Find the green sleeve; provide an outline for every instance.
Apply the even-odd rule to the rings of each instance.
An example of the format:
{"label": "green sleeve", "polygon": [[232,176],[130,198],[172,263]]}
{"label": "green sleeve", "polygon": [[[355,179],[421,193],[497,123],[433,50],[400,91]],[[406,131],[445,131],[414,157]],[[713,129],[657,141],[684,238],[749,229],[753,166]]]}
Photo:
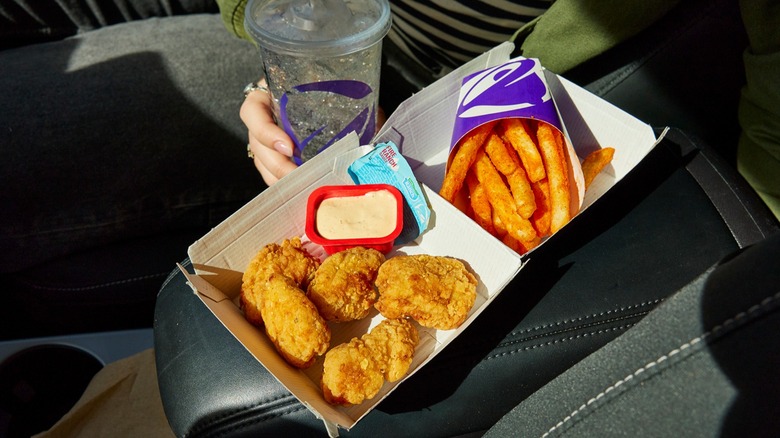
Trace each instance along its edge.
{"label": "green sleeve", "polygon": [[545,67],[557,73],[562,73],[602,53],[651,25],[676,5],[681,0],[605,0],[593,1],[571,0],[556,0],[545,13],[519,30],[514,38],[520,46],[522,56],[538,58]]}
{"label": "green sleeve", "polygon": [[780,218],[780,10],[774,0],[740,0],[741,11],[749,42],[749,47],[744,56],[746,84],[742,91],[739,107],[739,120],[742,130],[737,151],[737,165],[739,171],[757,192],[779,220]]}
{"label": "green sleeve", "polygon": [[227,29],[229,31],[238,37],[252,42],[251,38],[244,29],[244,11],[246,6],[247,0],[216,0],[219,7],[223,23]]}
{"label": "green sleeve", "polygon": [[[747,83],[742,92],[739,107],[739,121],[742,131],[737,150],[737,165],[739,171],[780,220],[780,8],[775,0],[740,0],[741,15],[749,40],[749,47],[743,57]],[[562,73],[604,52],[648,27],[672,9],[681,0],[605,0],[594,2],[575,0],[556,0],[547,12],[519,30],[514,37],[522,55],[540,59],[545,67],[557,73]]]}

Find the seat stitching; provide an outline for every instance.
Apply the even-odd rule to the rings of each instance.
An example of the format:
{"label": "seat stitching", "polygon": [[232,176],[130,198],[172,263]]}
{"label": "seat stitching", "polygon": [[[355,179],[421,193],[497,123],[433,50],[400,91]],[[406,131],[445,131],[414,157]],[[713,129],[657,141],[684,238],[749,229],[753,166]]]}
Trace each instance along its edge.
{"label": "seat stitching", "polygon": [[533,345],[496,354],[486,357],[486,360],[499,358],[520,352],[533,350],[539,348],[551,346],[561,343],[572,341],[616,331],[625,330],[636,324],[632,323],[619,326],[602,329],[554,340]]}
{"label": "seat stitching", "polygon": [[[506,349],[515,344],[526,343],[545,337],[557,336],[577,330],[581,331],[587,328],[591,331],[547,341],[486,356],[482,360],[497,359],[519,353],[545,347],[555,346],[564,342],[574,341],[621,330],[625,330],[636,324],[638,320],[644,317],[649,312],[643,312],[615,317],[608,320],[594,321],[590,323],[564,329],[542,333],[522,339],[508,341],[504,339],[496,348]],[[568,322],[582,321],[593,317],[617,312],[618,310],[612,310],[564,321],[515,332],[512,334],[524,333],[562,325]],[[441,356],[453,357],[470,355],[469,350],[464,350],[457,353],[445,351]],[[613,325],[618,321],[639,318],[636,321],[604,328],[598,328]],[[484,341],[484,340],[470,342],[464,346],[473,346]],[[644,305],[643,304],[624,307],[620,310],[624,310]],[[430,363],[427,367],[433,367]]]}
{"label": "seat stitching", "polygon": [[510,333],[513,335],[523,334],[571,324],[580,323],[587,320],[595,318],[623,312],[630,310],[657,304],[663,301],[663,298],[659,298],[654,300],[632,305],[624,306],[620,308],[607,310],[602,312],[570,319],[563,320],[517,331]]}
{"label": "seat stitching", "polygon": [[708,340],[724,331],[729,330],[736,324],[741,323],[746,319],[755,317],[757,313],[763,310],[774,302],[780,299],[780,291],[773,295],[765,298],[758,304],[752,306],[746,311],[740,312],[709,330],[663,355],[639,368],[632,373],[617,381],[589,400],[557,423],[541,436],[545,438],[555,431],[574,419],[589,407],[616,389],[644,373],[652,370],[657,366],[687,351],[700,345],[705,345]]}

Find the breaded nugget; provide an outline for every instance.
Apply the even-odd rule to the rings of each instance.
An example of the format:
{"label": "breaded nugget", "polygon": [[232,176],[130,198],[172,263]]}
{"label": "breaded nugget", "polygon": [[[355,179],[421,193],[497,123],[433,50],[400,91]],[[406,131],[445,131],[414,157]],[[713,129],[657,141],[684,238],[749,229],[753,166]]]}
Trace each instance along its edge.
{"label": "breaded nugget", "polygon": [[243,275],[240,299],[240,304],[245,314],[246,319],[251,323],[258,326],[262,324],[260,312],[262,288],[256,289],[255,284],[264,284],[271,274],[281,274],[292,279],[294,283],[305,290],[319,265],[319,259],[309,254],[302,246],[300,238],[285,239],[281,244],[271,243],[261,249],[249,264]]}
{"label": "breaded nugget", "polygon": [[325,259],[317,270],[308,288],[308,296],[319,310],[324,319],[328,321],[343,322],[357,320],[367,317],[376,300],[376,292],[374,285],[378,269],[385,260],[384,254],[374,249],[355,247],[331,255]]}
{"label": "breaded nugget", "polygon": [[271,274],[263,284],[256,283],[254,288],[263,288],[260,310],[266,333],[284,359],[293,366],[300,368],[305,368],[311,366],[317,357],[325,353],[329,346],[331,333],[327,324],[319,314],[315,306],[291,278],[283,275]]}
{"label": "breaded nugget", "polygon": [[358,404],[367,399],[373,398],[379,391],[384,383],[384,376],[379,364],[372,360],[372,352],[360,339],[356,338],[349,342],[335,347],[326,353],[322,381],[322,389],[324,398],[328,403],[348,406]]}
{"label": "breaded nugget", "polygon": [[375,284],[378,288],[379,296],[375,306],[385,318],[394,318],[411,317],[423,326],[444,330],[454,329],[461,325],[465,320],[476,299],[476,278],[469,272],[461,261],[448,257],[424,255],[400,255],[389,259],[380,267]]}
{"label": "breaded nugget", "polygon": [[348,406],[360,403],[375,396],[379,391],[386,380],[391,382],[399,380],[406,374],[412,361],[415,349],[419,341],[419,334],[412,323],[405,319],[384,320],[360,339],[354,338],[349,342],[335,347],[326,354],[323,366],[322,387],[324,398],[330,403]]}
{"label": "breaded nugget", "polygon": [[412,322],[406,319],[389,319],[381,321],[368,335],[362,337],[365,343],[373,353],[375,359],[383,364],[384,376],[387,381],[394,382],[402,378],[407,372],[412,361],[415,349],[419,341],[419,334]]}

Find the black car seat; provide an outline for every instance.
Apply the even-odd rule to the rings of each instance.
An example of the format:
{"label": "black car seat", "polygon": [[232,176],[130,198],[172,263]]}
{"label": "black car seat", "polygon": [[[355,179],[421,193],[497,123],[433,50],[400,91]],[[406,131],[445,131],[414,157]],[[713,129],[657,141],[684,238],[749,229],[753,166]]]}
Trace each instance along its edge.
{"label": "black car seat", "polygon": [[[666,299],[687,286],[725,256],[766,239],[780,230],[777,220],[734,169],[733,148],[737,137],[736,103],[744,78],[738,71],[745,42],[737,14],[729,17],[729,9],[708,8],[705,2],[684,2],[659,24],[568,76],[654,126],[673,126],[662,142],[617,186],[529,258],[527,266],[464,333],[342,436],[479,436],[536,391],[632,327]],[[180,436],[248,436],[285,434],[320,437],[326,433],[321,423],[272,376],[223,327],[192,292],[180,271],[173,271],[158,295],[154,330],[159,383],[165,411],[174,432]],[[732,73],[706,76],[707,86],[695,72],[707,68],[707,56],[687,57],[698,65],[678,64],[694,49],[734,61]],[[711,112],[692,100],[690,93],[712,93],[699,97],[718,100],[725,112]],[[715,135],[715,127],[731,134]]]}

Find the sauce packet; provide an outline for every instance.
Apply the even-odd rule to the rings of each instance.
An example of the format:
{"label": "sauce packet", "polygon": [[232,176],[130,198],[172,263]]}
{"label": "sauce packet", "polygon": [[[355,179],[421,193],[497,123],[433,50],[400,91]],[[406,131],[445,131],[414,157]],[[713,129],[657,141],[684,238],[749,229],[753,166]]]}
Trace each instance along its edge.
{"label": "sauce packet", "polygon": [[427,229],[431,214],[429,207],[418,182],[406,159],[402,156],[393,142],[378,143],[373,150],[351,164],[348,169],[348,173],[355,184],[389,184],[400,190],[404,198],[403,229],[400,235],[395,239],[395,245],[405,244],[414,240]]}

